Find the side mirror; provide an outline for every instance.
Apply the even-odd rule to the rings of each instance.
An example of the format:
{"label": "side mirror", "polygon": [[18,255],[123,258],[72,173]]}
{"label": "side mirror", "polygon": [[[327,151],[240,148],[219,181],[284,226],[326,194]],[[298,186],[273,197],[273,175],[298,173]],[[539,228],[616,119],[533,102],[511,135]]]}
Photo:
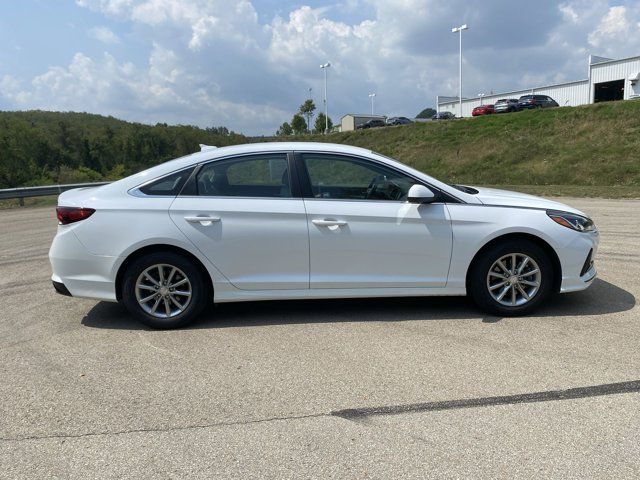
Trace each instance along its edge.
{"label": "side mirror", "polygon": [[422,185],[414,184],[409,190],[407,200],[411,203],[415,203],[419,204],[426,203],[431,203],[435,201],[436,197],[433,191],[426,187]]}

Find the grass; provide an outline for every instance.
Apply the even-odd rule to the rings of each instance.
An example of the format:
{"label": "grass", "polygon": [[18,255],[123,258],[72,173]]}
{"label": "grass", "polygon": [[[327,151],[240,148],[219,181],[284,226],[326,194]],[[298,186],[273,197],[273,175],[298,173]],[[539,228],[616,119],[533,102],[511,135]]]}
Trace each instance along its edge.
{"label": "grass", "polygon": [[519,112],[450,121],[418,123],[412,125],[339,133],[328,136],[314,135],[304,136],[299,140],[339,143],[363,147],[385,154],[449,183],[506,186],[535,193],[589,196],[593,195],[619,198],[640,197],[640,101],[603,103],[594,105]]}

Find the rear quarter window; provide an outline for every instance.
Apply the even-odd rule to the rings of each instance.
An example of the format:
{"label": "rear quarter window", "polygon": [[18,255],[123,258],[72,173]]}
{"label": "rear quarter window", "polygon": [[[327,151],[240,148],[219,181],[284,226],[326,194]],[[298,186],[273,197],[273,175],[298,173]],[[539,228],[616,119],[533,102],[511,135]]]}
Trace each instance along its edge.
{"label": "rear quarter window", "polygon": [[139,191],[150,196],[177,196],[180,192],[193,170],[193,167],[188,169],[179,171],[160,178],[145,185],[139,188]]}

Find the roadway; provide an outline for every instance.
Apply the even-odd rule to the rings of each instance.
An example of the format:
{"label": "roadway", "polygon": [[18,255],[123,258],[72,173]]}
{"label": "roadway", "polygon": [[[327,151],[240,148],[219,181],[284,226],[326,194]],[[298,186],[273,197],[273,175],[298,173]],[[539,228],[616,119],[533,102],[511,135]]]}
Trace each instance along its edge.
{"label": "roadway", "polygon": [[556,297],[537,315],[524,318],[483,317],[466,298],[270,302],[219,305],[192,327],[176,331],[151,331],[134,322],[120,305],[62,297],[52,290],[47,252],[56,227],[53,207],[0,210],[0,477],[33,479],[45,477],[108,478],[200,477],[217,478],[428,478],[457,477],[494,478],[637,478],[640,474],[640,307],[640,200],[561,199],[593,215],[603,238],[596,261],[600,276],[588,291]]}

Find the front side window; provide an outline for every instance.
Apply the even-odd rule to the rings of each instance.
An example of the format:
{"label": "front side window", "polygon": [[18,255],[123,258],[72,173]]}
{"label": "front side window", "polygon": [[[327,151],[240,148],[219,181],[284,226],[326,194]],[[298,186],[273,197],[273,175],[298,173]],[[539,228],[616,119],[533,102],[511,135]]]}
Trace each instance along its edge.
{"label": "front side window", "polygon": [[291,185],[286,153],[256,155],[212,162],[204,166],[198,174],[197,179],[198,195],[207,196],[263,197],[291,197]]}
{"label": "front side window", "polygon": [[309,176],[313,197],[318,198],[352,200],[377,200],[404,201],[411,186],[416,183],[413,179],[387,167],[368,161],[344,156],[316,154],[303,154],[303,160]]}

